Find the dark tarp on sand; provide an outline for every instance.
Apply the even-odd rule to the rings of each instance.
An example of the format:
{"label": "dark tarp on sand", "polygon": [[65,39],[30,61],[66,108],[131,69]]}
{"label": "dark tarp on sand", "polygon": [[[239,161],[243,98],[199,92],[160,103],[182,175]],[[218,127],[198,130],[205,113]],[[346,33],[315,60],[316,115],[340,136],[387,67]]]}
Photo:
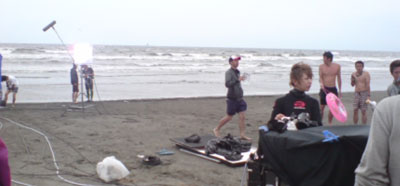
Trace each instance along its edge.
{"label": "dark tarp on sand", "polygon": [[[367,142],[369,131],[369,126],[353,125],[345,126],[325,126],[309,128],[297,131],[287,131],[280,133],[273,131],[265,132],[260,129],[258,151],[259,155],[263,155],[262,163],[267,164],[271,167],[273,172],[284,182],[292,186],[350,186],[354,185],[354,171],[358,165]],[[327,130],[339,137],[339,141],[327,142],[322,142],[325,138],[323,131]]]}

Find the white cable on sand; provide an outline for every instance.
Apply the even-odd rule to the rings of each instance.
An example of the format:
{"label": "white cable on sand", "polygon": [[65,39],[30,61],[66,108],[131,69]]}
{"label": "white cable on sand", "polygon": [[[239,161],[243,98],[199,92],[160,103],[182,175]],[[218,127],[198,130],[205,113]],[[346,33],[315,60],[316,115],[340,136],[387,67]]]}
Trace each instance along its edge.
{"label": "white cable on sand", "polygon": [[[29,186],[33,186],[31,185],[30,185],[26,183],[25,183],[15,180],[12,179],[11,181],[14,183],[21,185]],[[0,121],[0,131],[2,129],[3,125],[2,121],[1,123]]]}
{"label": "white cable on sand", "polygon": [[[58,177],[59,178],[63,181],[70,184],[81,186],[94,186],[96,185],[78,183],[70,180],[66,179],[59,174],[59,169],[58,165],[56,161],[55,154],[52,147],[51,143],[46,135],[41,132],[37,130],[26,126],[14,121],[4,117],[0,117],[0,119],[3,119],[8,121],[22,128],[28,129],[33,131],[39,134],[45,138],[50,148],[51,153],[53,158],[53,162],[56,169],[56,173]],[[27,184],[21,183],[17,183],[23,185],[29,185]],[[15,182],[14,179],[13,182]]]}
{"label": "white cable on sand", "polygon": [[18,181],[14,180],[12,180],[12,182],[20,185],[29,186],[34,186],[32,185]]}
{"label": "white cable on sand", "polygon": [[247,179],[248,169],[247,162],[244,166],[243,172],[241,180],[241,186],[245,186],[246,184]]}

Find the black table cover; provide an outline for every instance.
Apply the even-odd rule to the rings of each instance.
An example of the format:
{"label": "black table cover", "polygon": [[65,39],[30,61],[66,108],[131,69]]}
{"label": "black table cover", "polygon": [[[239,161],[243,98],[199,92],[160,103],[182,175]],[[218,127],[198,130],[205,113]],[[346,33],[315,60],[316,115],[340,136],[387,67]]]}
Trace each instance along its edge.
{"label": "black table cover", "polygon": [[[354,170],[358,165],[367,142],[369,131],[369,125],[347,125],[343,126],[326,126],[316,127],[295,131],[286,131],[282,133],[271,131],[266,132],[260,129],[258,152],[259,156],[263,156],[261,160],[263,164],[267,164],[280,179],[291,186],[350,186],[354,185]],[[338,136],[337,140],[334,139],[329,142],[323,142],[327,137],[323,134],[326,130]]]}

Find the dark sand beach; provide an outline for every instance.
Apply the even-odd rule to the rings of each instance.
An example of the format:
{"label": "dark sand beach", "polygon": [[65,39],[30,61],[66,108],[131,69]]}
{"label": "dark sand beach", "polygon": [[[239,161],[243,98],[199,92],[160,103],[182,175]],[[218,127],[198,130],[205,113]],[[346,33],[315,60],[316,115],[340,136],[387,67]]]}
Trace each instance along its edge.
{"label": "dark sand beach", "polygon": [[[112,183],[116,185],[137,185],[142,186],[153,185],[176,186],[227,186],[240,185],[243,167],[232,168],[223,164],[219,164],[180,152],[169,139],[177,137],[185,137],[195,133],[202,135],[211,134],[213,129],[225,113],[225,98],[193,98],[191,99],[134,100],[102,102],[94,102],[92,107],[86,109],[85,113],[68,109],[70,103],[17,104],[15,108],[8,107],[0,110],[0,120],[3,125],[0,131],[0,135],[8,146],[10,163],[13,179],[19,181],[33,185],[49,186],[60,185],[70,185],[57,177],[51,153],[45,138],[27,129],[19,127],[5,118],[9,119],[40,131],[47,136],[53,146],[56,159],[60,169],[60,175],[74,182],[97,185],[107,185],[98,178],[95,169],[97,163],[108,156],[114,156],[125,164],[131,172],[128,177]],[[258,136],[258,127],[266,123],[269,119],[274,101],[278,96],[253,96],[244,98],[248,104],[248,108],[246,121],[247,127],[247,135],[253,138],[253,146],[257,146]],[[160,157],[163,163],[157,166],[151,167],[142,165],[137,155],[154,155],[163,148],[174,151],[174,155]],[[345,93],[342,99],[346,107],[349,116],[346,124],[352,124],[352,108],[353,93]],[[239,132],[237,116],[220,131],[224,135],[230,133],[237,136]],[[372,100],[379,101],[386,96],[386,91],[372,92]],[[368,122],[373,112],[369,108],[368,115]],[[327,125],[326,113],[323,122]],[[334,121],[335,126],[341,123]]]}

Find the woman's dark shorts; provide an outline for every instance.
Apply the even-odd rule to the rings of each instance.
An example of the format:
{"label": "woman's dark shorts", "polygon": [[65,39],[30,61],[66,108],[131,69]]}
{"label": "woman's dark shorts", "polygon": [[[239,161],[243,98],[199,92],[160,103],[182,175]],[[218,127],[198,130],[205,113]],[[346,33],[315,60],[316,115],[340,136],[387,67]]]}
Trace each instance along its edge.
{"label": "woman's dark shorts", "polygon": [[247,104],[243,99],[239,100],[235,100],[227,99],[227,114],[231,116],[236,114],[237,113],[242,112],[247,110]]}

